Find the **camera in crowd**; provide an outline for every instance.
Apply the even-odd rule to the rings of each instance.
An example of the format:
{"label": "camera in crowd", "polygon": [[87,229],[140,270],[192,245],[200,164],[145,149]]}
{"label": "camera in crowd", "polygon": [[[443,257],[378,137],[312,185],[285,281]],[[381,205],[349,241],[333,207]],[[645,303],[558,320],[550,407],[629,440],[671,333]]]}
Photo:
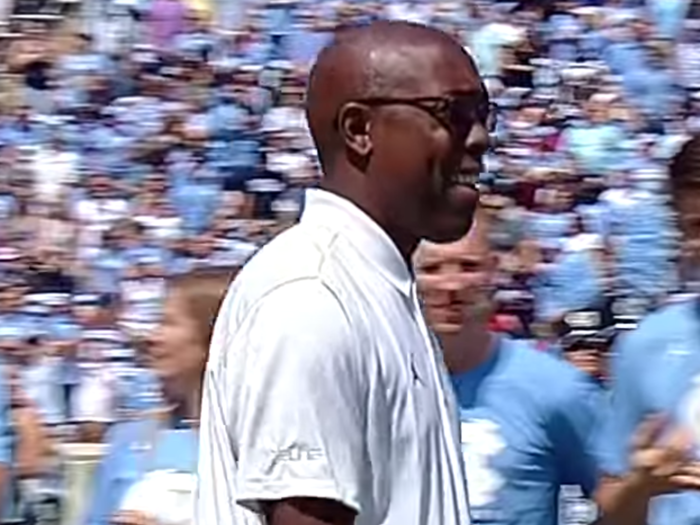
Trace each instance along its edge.
{"label": "camera in crowd", "polygon": [[608,369],[610,353],[615,339],[619,332],[612,309],[612,302],[597,308],[586,309],[567,313],[563,318],[560,329],[560,346],[566,360],[597,382],[605,382],[608,378]]}
{"label": "camera in crowd", "polygon": [[643,317],[650,311],[661,305],[652,300],[646,300],[642,298],[626,297],[615,299],[611,306],[611,312],[616,329],[620,332],[630,331],[635,330]]}

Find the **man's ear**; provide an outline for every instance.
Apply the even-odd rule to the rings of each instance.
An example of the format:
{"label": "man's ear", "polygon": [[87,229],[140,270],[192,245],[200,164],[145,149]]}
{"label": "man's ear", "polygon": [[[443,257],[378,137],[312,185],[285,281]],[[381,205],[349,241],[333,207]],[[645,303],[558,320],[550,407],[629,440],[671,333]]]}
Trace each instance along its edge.
{"label": "man's ear", "polygon": [[351,102],[344,105],[341,109],[338,115],[338,128],[346,147],[359,157],[365,158],[371,154],[373,147],[370,134],[371,124],[371,112],[369,107],[363,104],[355,102]]}

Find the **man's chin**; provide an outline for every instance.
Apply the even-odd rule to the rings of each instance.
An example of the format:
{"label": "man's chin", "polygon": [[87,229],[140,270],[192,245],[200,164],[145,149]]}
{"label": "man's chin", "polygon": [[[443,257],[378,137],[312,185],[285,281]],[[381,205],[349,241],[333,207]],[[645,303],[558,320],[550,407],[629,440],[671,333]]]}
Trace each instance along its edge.
{"label": "man's chin", "polygon": [[441,244],[448,244],[456,242],[460,240],[467,235],[472,225],[472,220],[464,220],[463,223],[452,228],[446,228],[429,232],[425,239],[432,243]]}

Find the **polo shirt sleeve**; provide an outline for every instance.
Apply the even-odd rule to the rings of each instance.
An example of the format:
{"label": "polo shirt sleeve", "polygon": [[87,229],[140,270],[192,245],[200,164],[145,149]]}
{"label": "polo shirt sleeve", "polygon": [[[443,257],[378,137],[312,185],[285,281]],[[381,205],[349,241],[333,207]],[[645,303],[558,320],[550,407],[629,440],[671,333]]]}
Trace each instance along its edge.
{"label": "polo shirt sleeve", "polygon": [[301,497],[335,500],[360,513],[368,507],[362,497],[372,479],[365,438],[369,393],[367,375],[363,370],[363,356],[370,355],[370,349],[359,344],[346,310],[337,296],[318,279],[303,279],[279,287],[264,298],[241,328],[245,334],[235,336],[243,346],[246,357],[239,362],[233,359],[229,366],[243,366],[245,381],[241,394],[231,401],[237,414],[235,436],[238,445],[237,502],[256,512],[260,511],[259,502]]}

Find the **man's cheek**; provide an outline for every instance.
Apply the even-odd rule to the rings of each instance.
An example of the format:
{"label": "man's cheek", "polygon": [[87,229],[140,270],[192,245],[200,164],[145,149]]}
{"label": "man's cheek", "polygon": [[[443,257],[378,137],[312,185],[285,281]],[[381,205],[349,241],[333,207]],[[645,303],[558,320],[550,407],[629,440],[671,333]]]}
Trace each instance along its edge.
{"label": "man's cheek", "polygon": [[418,290],[422,298],[423,304],[427,306],[431,306],[439,304],[441,293],[437,288],[433,282],[428,279],[423,280],[418,282]]}
{"label": "man's cheek", "polygon": [[429,307],[425,309],[425,316],[427,321],[429,325],[433,327],[439,323],[440,321],[436,312],[434,308]]}

